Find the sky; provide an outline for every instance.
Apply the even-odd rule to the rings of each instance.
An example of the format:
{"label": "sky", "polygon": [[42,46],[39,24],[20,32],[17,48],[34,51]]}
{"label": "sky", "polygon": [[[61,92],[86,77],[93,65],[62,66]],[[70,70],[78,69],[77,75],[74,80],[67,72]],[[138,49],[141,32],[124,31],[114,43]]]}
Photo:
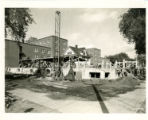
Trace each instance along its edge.
{"label": "sky", "polygon": [[61,37],[67,39],[70,46],[73,46],[78,45],[79,47],[92,48],[96,48],[101,49],[101,57],[105,57],[105,56],[117,54],[121,52],[125,52],[130,56],[128,57],[134,58],[135,56],[134,44],[128,44],[127,39],[125,39],[119,31],[119,22],[121,18],[120,16],[128,10],[127,8],[122,9],[116,8],[117,9],[109,8],[84,8],[63,8],[58,9],[54,8],[34,8],[30,10],[35,22],[29,26],[26,38],[26,40],[30,37],[42,38],[47,36],[54,35],[55,27],[55,11],[58,10],[61,12]]}

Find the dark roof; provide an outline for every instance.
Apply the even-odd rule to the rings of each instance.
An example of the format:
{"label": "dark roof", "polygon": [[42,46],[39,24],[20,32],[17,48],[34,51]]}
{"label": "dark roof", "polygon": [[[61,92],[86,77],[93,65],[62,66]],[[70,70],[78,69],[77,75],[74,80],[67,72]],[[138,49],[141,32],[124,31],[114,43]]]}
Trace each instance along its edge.
{"label": "dark roof", "polygon": [[[48,40],[55,40],[55,37],[57,41],[57,36],[51,35],[53,36],[48,36],[38,39],[33,37],[32,36],[30,40],[29,38],[26,42],[30,44],[36,45],[37,44],[38,46],[39,43],[37,42],[41,42],[45,40],[47,41]],[[68,42],[68,40],[60,37],[60,40]],[[46,45],[42,45],[42,46],[46,46],[47,47]],[[53,39],[50,39],[51,38]]]}
{"label": "dark roof", "polygon": [[79,48],[70,46],[70,47],[74,52],[76,55],[77,56],[84,56],[82,57],[86,56],[84,57],[89,57],[89,56],[85,48]]}
{"label": "dark roof", "polygon": [[94,48],[87,48],[87,50],[100,50],[102,49]]}
{"label": "dark roof", "polygon": [[[19,43],[24,44],[31,46],[35,46],[40,47],[49,48],[49,47],[44,46],[40,45],[32,44],[24,42],[25,43],[21,42]],[[18,41],[7,39],[4,40],[17,43]],[[50,49],[51,49],[52,48],[50,48]]]}
{"label": "dark roof", "polygon": [[[54,35],[50,36],[48,36],[41,38],[38,39],[34,37],[30,37],[33,39],[28,39],[27,42],[32,42],[39,41],[44,39],[54,37],[58,37]],[[67,41],[68,41],[68,40],[60,37],[60,39]]]}
{"label": "dark roof", "polygon": [[[37,40],[41,40],[47,38],[56,37],[58,36],[52,35],[51,36],[47,36],[39,39]],[[67,41],[68,40],[60,37],[60,39],[65,40]]]}

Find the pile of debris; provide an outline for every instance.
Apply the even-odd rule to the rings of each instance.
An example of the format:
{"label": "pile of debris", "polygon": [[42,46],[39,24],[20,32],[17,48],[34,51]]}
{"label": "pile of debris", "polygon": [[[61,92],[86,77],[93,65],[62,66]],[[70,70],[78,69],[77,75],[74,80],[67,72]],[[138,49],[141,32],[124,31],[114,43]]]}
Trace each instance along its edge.
{"label": "pile of debris", "polygon": [[140,84],[140,80],[133,76],[134,75],[129,75],[128,77],[124,77],[120,78],[117,80],[119,84],[124,85],[126,85],[130,87],[135,87],[135,86]]}

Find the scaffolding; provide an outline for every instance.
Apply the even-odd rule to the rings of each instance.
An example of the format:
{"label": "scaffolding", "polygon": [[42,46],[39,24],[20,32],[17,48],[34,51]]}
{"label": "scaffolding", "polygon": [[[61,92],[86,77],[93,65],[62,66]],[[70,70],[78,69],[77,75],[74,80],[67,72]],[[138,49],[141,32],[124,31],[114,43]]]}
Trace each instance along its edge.
{"label": "scaffolding", "polygon": [[[54,71],[59,73],[58,78],[60,76],[61,70],[61,60],[60,45],[60,37],[61,23],[61,12],[60,11],[56,11],[55,14],[55,33],[54,48]],[[57,75],[56,76],[57,78]]]}

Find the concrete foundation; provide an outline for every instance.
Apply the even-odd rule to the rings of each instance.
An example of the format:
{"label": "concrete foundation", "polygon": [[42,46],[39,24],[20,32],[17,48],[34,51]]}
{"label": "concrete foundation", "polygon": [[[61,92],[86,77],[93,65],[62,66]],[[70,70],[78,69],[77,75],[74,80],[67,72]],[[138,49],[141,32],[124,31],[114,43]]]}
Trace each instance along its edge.
{"label": "concrete foundation", "polygon": [[[79,76],[81,76],[81,79],[96,79],[94,78],[99,79],[97,78],[104,79],[114,79],[118,78],[117,73],[116,75],[115,69],[106,69],[92,68],[88,68],[84,67],[86,68],[82,67],[81,68],[75,67],[77,68],[73,68],[73,69],[75,73],[75,75],[76,77],[78,72]],[[65,77],[68,73],[70,69],[70,67],[66,67],[68,68],[63,68],[63,73]],[[80,80],[80,77],[79,78]]]}

